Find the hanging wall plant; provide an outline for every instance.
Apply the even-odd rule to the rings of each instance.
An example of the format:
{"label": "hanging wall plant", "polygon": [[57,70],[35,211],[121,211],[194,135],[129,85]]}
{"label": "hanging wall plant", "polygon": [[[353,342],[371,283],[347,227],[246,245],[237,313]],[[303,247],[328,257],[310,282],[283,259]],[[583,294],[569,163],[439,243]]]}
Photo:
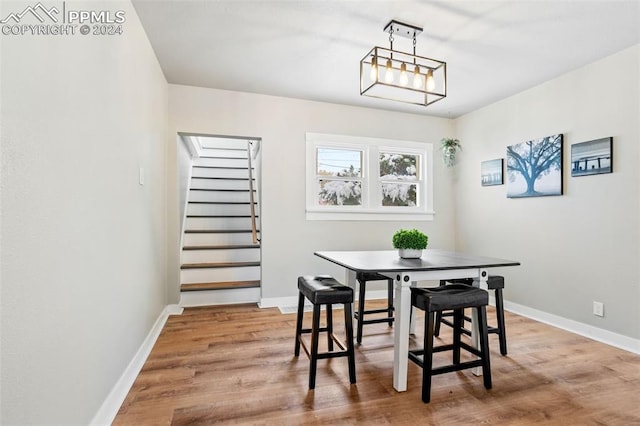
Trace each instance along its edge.
{"label": "hanging wall plant", "polygon": [[443,162],[447,167],[451,167],[455,164],[456,158],[456,154],[458,149],[462,149],[460,141],[458,139],[448,138],[443,138],[441,141],[441,147],[443,158]]}

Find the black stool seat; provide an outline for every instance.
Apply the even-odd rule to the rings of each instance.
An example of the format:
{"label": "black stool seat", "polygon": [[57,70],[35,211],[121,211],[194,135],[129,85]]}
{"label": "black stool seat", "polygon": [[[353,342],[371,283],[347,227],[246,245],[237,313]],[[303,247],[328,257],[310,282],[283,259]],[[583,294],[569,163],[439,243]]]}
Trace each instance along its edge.
{"label": "black stool seat", "polygon": [[[486,307],[488,303],[488,293],[484,290],[464,284],[453,284],[434,288],[411,288],[411,296],[412,306],[425,311],[425,321],[424,344],[423,349],[409,350],[409,359],[418,365],[423,369],[422,400],[426,403],[430,401],[431,380],[432,376],[475,367],[482,367],[484,387],[488,389],[492,388],[486,317]],[[454,318],[453,329],[453,343],[434,347],[435,314],[444,310],[452,310]],[[478,325],[480,336],[480,349],[475,348],[461,340],[463,325],[464,308],[472,308],[477,310],[478,316]],[[433,352],[452,351],[452,364],[433,368]],[[461,362],[460,357],[461,348],[480,358],[472,361]]]}
{"label": "black stool seat", "polygon": [[[355,357],[353,339],[352,310],[352,304],[354,300],[353,289],[340,283],[332,277],[327,275],[318,276],[299,276],[298,281],[299,294],[296,327],[295,356],[299,356],[301,345],[310,359],[309,388],[314,390],[317,365],[317,359],[348,357],[350,383],[356,383],[355,364]],[[333,334],[333,317],[332,304],[344,304],[346,342],[344,343]],[[313,306],[313,319],[311,328],[303,328],[303,322],[305,298],[309,300]],[[319,332],[327,332],[327,338],[328,352],[318,353]],[[320,327],[320,314],[322,305],[326,306],[326,327]],[[301,335],[311,333],[311,348],[307,346]],[[334,343],[342,350],[334,351]]]}
{"label": "black stool seat", "polygon": [[412,305],[428,312],[433,312],[445,310],[454,310],[467,307],[487,306],[488,302],[488,295],[486,291],[475,287],[470,287],[466,285],[453,284],[439,287],[419,289],[412,289]]}
{"label": "black stool seat", "polygon": [[[393,315],[394,311],[393,304],[393,279],[375,272],[357,272],[356,277],[359,284],[359,297],[357,310],[354,314],[354,317],[357,321],[356,339],[357,343],[362,343],[363,327],[364,324],[370,324],[387,322],[390,327],[393,323],[394,319]],[[365,310],[365,301],[366,283],[369,281],[383,281],[387,281],[387,308],[382,308]],[[383,312],[385,316],[365,320],[365,316],[373,314],[382,314]]]}
{"label": "black stool seat", "polygon": [[[504,277],[496,275],[489,275],[487,279],[487,288],[494,291],[497,323],[497,327],[488,326],[488,333],[498,334],[501,355],[507,355],[506,329],[504,315],[504,303],[503,299]],[[442,312],[437,314],[434,334],[438,337],[440,329],[440,323],[453,327],[453,323],[445,317],[452,317],[452,312]],[[469,278],[455,279],[444,281],[440,281],[440,286],[445,286],[447,282],[463,284],[473,286],[473,279]],[[467,335],[471,335],[471,331],[463,327],[463,332]],[[472,321],[469,317],[465,316],[464,321]]]}
{"label": "black stool seat", "polygon": [[318,276],[300,276],[298,279],[298,287],[300,292],[313,304],[318,304],[353,303],[353,289],[340,283],[331,276],[327,275],[322,275]]}

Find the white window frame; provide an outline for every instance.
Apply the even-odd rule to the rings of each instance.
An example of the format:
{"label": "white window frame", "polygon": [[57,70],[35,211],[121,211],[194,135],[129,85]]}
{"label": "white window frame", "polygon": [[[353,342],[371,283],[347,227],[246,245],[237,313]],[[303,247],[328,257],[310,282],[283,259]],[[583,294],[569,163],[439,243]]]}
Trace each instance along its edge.
{"label": "white window frame", "polygon": [[[315,133],[306,133],[306,220],[344,220],[433,221],[435,213],[433,207],[433,147],[431,143],[327,134]],[[316,154],[318,148],[328,148],[354,150],[363,150],[362,177],[362,204],[358,206],[322,206],[318,202],[319,185],[316,166],[317,162]],[[393,152],[420,156],[418,175],[417,207],[396,206],[382,206],[382,196],[379,158],[380,152]]]}

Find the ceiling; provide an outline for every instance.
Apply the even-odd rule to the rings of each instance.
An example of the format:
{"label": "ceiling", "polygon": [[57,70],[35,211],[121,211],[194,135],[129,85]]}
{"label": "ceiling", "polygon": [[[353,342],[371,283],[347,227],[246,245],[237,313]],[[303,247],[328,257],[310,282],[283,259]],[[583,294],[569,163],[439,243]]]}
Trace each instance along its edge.
{"label": "ceiling", "polygon": [[[534,86],[640,42],[640,1],[590,0],[476,1],[358,0],[221,0],[132,0],[135,8],[169,83],[256,93],[454,118]],[[425,29],[417,38],[416,54],[447,62],[448,97],[427,107],[359,96],[359,61],[374,46],[389,47],[388,36],[382,29],[393,18]],[[397,37],[393,49],[408,51],[412,48],[411,40]],[[607,76],[603,75],[595,84],[606,85]]]}

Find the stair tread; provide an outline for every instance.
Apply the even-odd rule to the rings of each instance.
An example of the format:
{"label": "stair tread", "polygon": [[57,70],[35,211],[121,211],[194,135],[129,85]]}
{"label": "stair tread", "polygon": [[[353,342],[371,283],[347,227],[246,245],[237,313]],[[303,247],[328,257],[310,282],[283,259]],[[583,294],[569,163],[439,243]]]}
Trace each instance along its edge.
{"label": "stair tread", "polygon": [[185,283],[181,284],[181,291],[192,291],[215,290],[223,289],[244,288],[253,288],[260,287],[260,283],[259,279],[254,281],[237,281],[219,282],[197,283]]}
{"label": "stair tread", "polygon": [[[219,189],[215,188],[211,189],[207,188],[190,188],[190,191],[214,191],[233,192],[250,192],[250,190],[248,189]],[[257,189],[253,189],[254,193]]]}
{"label": "stair tread", "polygon": [[198,157],[201,159],[203,158],[212,159],[233,159],[244,160],[248,160],[248,157],[235,157],[221,156],[218,155],[214,156],[202,156]]}
{"label": "stair tread", "polygon": [[[223,180],[238,180],[249,181],[249,178],[239,177],[219,177],[199,176],[192,176],[191,179],[202,179]],[[255,181],[255,178],[251,179]]]}
{"label": "stair tread", "polygon": [[[189,204],[215,204],[222,205],[229,204],[227,205],[246,204],[248,205],[252,203],[248,202],[240,202],[226,201],[222,202],[218,201],[219,202],[209,201],[188,201]],[[258,203],[254,201],[253,205]]]}
{"label": "stair tread", "polygon": [[[237,167],[231,166],[215,166],[197,165],[193,165],[192,168],[198,168],[217,169],[237,169],[248,170],[248,167],[243,167],[235,166]],[[256,167],[252,167],[253,170]]]}
{"label": "stair tread", "polygon": [[245,249],[249,249],[260,248],[260,244],[253,244],[249,245],[214,245],[192,246],[184,246],[182,250],[224,250]]}
{"label": "stair tread", "polygon": [[260,266],[260,261],[255,261],[253,262],[214,262],[192,263],[182,264],[180,269],[189,269],[212,268],[218,268],[241,267],[247,267]]}
{"label": "stair tread", "polygon": [[[226,147],[204,147],[201,149],[206,150],[226,151],[242,151],[247,152],[247,148]],[[211,158],[208,156],[204,156],[204,155],[199,158]]]}
{"label": "stair tread", "polygon": [[[250,229],[214,229],[188,229],[184,231],[184,232],[188,234],[192,234],[213,233],[250,233],[253,231]],[[260,230],[256,230],[256,232],[260,233]]]}
{"label": "stair tread", "polygon": [[[190,218],[250,218],[253,216],[249,215],[240,215],[242,214],[234,215],[208,215],[204,214],[200,215],[189,214],[185,217]],[[256,215],[255,215],[256,218],[260,216]]]}

